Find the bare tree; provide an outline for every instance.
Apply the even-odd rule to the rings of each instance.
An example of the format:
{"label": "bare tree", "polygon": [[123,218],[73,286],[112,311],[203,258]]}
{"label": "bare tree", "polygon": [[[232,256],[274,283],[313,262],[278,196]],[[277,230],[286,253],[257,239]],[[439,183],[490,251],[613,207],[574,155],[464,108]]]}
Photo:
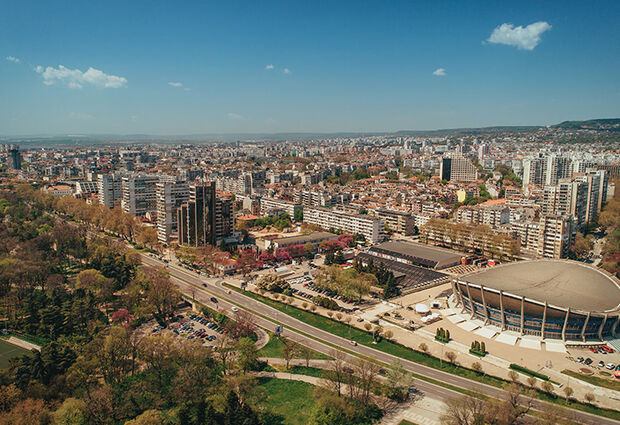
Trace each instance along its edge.
{"label": "bare tree", "polygon": [[547,381],[543,381],[541,385],[541,389],[546,392],[552,394],[553,394],[553,386],[551,383]]}
{"label": "bare tree", "polygon": [[472,370],[473,370],[478,373],[482,373],[483,369],[481,363],[477,362],[474,362],[471,366]]}
{"label": "bare tree", "polygon": [[217,339],[216,351],[221,363],[225,374],[227,373],[228,365],[228,361],[232,357],[235,344],[234,340],[230,336],[229,334],[225,334]]}
{"label": "bare tree", "polygon": [[374,362],[361,359],[356,359],[354,366],[354,371],[358,378],[360,390],[359,398],[362,403],[367,404],[370,400],[371,391],[377,379],[377,377],[381,368]]}
{"label": "bare tree", "polygon": [[533,389],[536,388],[537,380],[535,377],[528,377],[526,380],[528,386]]}
{"label": "bare tree", "polygon": [[345,354],[339,351],[334,350],[329,354],[333,359],[328,365],[323,374],[323,385],[327,387],[331,391],[336,392],[338,396],[342,396],[342,388],[345,378],[346,371]]}
{"label": "bare tree", "polygon": [[457,354],[451,351],[447,351],[445,354],[446,359],[447,358],[449,362],[454,364],[455,361],[457,356],[455,355]]}
{"label": "bare tree", "polygon": [[283,346],[282,350],[283,356],[286,362],[286,369],[289,369],[290,362],[299,351],[299,345],[295,342],[283,337],[281,339],[282,343],[283,341]]}
{"label": "bare tree", "polygon": [[299,348],[299,353],[301,354],[305,361],[307,367],[311,366],[310,365],[310,361],[312,357],[313,353],[312,349],[306,346],[300,345]]}
{"label": "bare tree", "polygon": [[595,397],[593,393],[587,393],[584,396],[584,398],[589,404],[593,404],[595,401]]}
{"label": "bare tree", "polygon": [[464,425],[485,424],[486,409],[486,405],[484,401],[476,397],[463,396],[457,398],[451,399],[446,402],[446,407],[445,412],[440,418],[442,424],[447,425]]}
{"label": "bare tree", "polygon": [[574,392],[573,388],[567,385],[563,388],[563,392],[565,395],[566,402],[572,396]]}
{"label": "bare tree", "polygon": [[519,375],[516,371],[512,370],[510,370],[508,374],[508,376],[513,383],[518,383],[519,381]]}
{"label": "bare tree", "polygon": [[420,343],[419,345],[419,349],[424,353],[428,353],[429,349],[427,344],[425,343]]}

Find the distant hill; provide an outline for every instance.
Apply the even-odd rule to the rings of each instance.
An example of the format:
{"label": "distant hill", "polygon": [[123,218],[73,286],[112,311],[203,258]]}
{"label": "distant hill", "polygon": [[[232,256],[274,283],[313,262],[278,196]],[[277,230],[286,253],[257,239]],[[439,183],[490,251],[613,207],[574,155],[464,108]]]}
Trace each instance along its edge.
{"label": "distant hill", "polygon": [[[160,143],[164,144],[251,141],[279,141],[290,140],[301,141],[332,138],[336,137],[345,138],[352,138],[368,136],[388,136],[401,137],[405,136],[426,137],[472,136],[494,134],[507,134],[532,133],[548,126],[494,126],[490,127],[444,129],[428,130],[404,130],[393,132],[334,132],[330,133],[310,132],[250,133],[189,134],[185,135],[109,134],[54,135],[0,136],[0,143],[17,143],[34,146],[57,145],[100,144],[117,143],[122,144],[145,143]],[[581,121],[567,121],[551,126],[553,128],[571,130],[591,130],[609,132],[613,133],[614,141],[620,131],[620,117],[610,119],[596,119]]]}
{"label": "distant hill", "polygon": [[620,118],[611,118],[609,119],[595,119],[583,121],[565,121],[552,127],[556,128],[567,129],[597,130],[618,131],[620,132]]}

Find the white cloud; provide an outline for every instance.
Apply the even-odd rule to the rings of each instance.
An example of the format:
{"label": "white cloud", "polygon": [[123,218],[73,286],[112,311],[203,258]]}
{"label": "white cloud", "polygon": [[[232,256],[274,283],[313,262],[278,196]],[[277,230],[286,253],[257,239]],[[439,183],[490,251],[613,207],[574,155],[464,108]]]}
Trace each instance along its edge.
{"label": "white cloud", "polygon": [[127,79],[118,76],[106,74],[99,70],[89,67],[87,71],[83,72],[78,69],[69,69],[59,64],[58,68],[37,66],[35,69],[36,72],[41,74],[43,78],[43,84],[48,85],[61,84],[74,89],[80,89],[87,85],[91,85],[96,87],[109,88],[119,88],[126,85]]}
{"label": "white cloud", "polygon": [[241,120],[243,117],[240,115],[236,113],[229,112],[227,115],[228,119],[233,120]]}
{"label": "white cloud", "polygon": [[291,72],[292,71],[288,68],[284,68],[283,71],[284,74],[290,74]]}
{"label": "white cloud", "polygon": [[532,50],[540,43],[542,34],[553,27],[545,21],[539,21],[526,26],[525,28],[521,26],[515,27],[513,24],[505,23],[495,28],[490,36],[487,40],[490,43],[499,44],[503,44],[516,47],[523,50]]}
{"label": "white cloud", "polygon": [[168,86],[169,85],[173,87],[177,87],[178,88],[183,87],[183,83],[179,82],[168,82]]}
{"label": "white cloud", "polygon": [[16,63],[20,63],[22,61],[18,58],[13,56],[7,56],[6,59],[8,61]]}
{"label": "white cloud", "polygon": [[186,87],[184,87],[183,90],[186,91],[191,91],[191,89]]}
{"label": "white cloud", "polygon": [[433,75],[438,76],[445,76],[446,74],[446,70],[443,68],[437,68],[433,73]]}
{"label": "white cloud", "polygon": [[274,69],[274,65],[273,64],[269,64],[265,66],[265,70],[272,70]]}

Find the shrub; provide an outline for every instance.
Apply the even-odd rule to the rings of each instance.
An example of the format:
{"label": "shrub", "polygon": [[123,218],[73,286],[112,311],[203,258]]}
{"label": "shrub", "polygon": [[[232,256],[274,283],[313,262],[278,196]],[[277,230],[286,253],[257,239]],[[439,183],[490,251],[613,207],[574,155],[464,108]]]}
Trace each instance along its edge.
{"label": "shrub", "polygon": [[320,306],[331,310],[335,310],[339,309],[337,302],[330,298],[317,295],[312,298],[313,303]]}
{"label": "shrub", "polygon": [[509,365],[510,369],[521,372],[528,375],[533,376],[540,379],[544,381],[548,381],[550,379],[549,376],[542,374],[524,367],[514,363]]}

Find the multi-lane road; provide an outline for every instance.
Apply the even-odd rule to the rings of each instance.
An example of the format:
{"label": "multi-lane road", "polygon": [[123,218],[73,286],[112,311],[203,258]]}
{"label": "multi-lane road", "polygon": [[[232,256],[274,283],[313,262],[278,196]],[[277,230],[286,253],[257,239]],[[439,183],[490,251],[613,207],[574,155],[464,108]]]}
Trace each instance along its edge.
{"label": "multi-lane road", "polygon": [[[183,294],[211,307],[229,311],[234,306],[252,313],[257,325],[268,330],[274,330],[277,324],[283,325],[287,337],[322,353],[329,354],[339,347],[349,357],[356,355],[373,358],[388,365],[398,358],[408,371],[457,387],[503,399],[505,392],[499,388],[480,383],[406,360],[364,345],[353,345],[346,339],[309,325],[254,299],[224,287],[221,279],[208,279],[170,263],[168,267],[172,279],[178,286]],[[445,400],[462,394],[439,385],[418,379],[415,384],[417,389],[433,398]],[[594,424],[613,425],[620,424],[618,421],[576,410],[568,409],[573,420],[583,424]],[[143,263],[160,267],[166,265],[156,259],[143,255]],[[538,410],[542,410],[549,404],[538,400],[533,400],[533,407]],[[217,299],[217,304],[210,301],[213,297]],[[207,287],[202,286],[206,283]]]}

